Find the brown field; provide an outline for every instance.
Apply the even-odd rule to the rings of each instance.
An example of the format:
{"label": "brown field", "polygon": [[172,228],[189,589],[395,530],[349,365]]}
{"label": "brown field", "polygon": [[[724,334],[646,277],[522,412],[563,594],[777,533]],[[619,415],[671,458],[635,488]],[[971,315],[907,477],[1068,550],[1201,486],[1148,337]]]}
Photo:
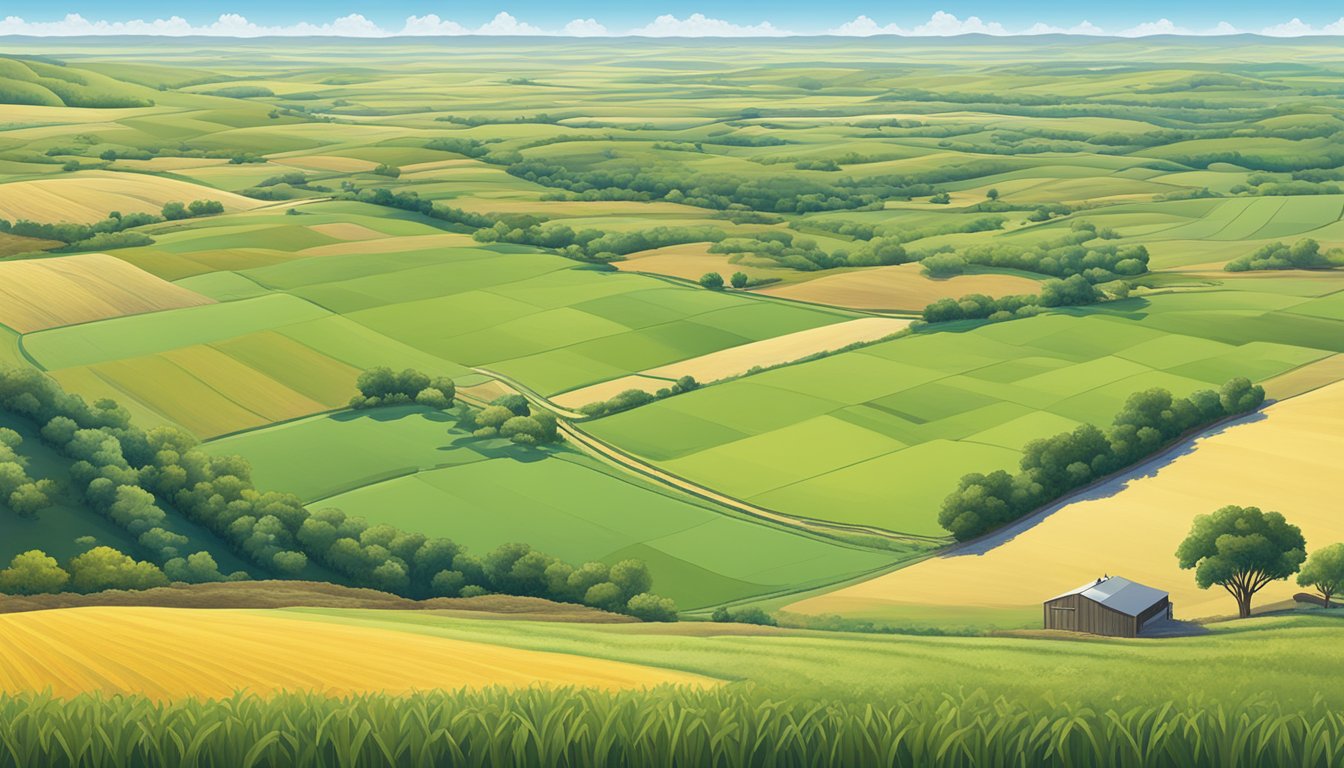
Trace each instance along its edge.
{"label": "brown field", "polygon": [[423,690],[485,687],[580,686],[612,690],[649,687],[665,683],[710,686],[718,681],[692,674],[565,654],[522,650],[388,629],[346,625],[315,617],[266,611],[117,607],[87,607],[0,615],[0,639],[7,651],[0,656],[0,693],[40,692],[47,689],[60,698],[86,693],[139,694],[160,701],[189,697],[224,698],[242,690],[263,695],[306,690],[340,696],[377,692],[404,694]]}
{"label": "brown field", "polygon": [[0,217],[13,220],[24,219],[41,222],[65,222],[90,223],[105,219],[110,211],[157,213],[165,203],[172,201],[216,200],[222,203],[227,211],[248,210],[258,207],[263,203],[236,194],[175,179],[144,174],[101,171],[87,171],[62,176],[0,184]]}
{"label": "brown field", "polygon": [[1031,279],[1014,275],[992,274],[963,275],[944,279],[933,279],[922,276],[919,263],[882,267],[866,268],[828,275],[801,283],[766,287],[759,292],[785,298],[858,309],[917,311],[939,299],[956,298],[975,293],[999,296],[1039,292],[1039,283]]}
{"label": "brown field", "polygon": [[377,167],[378,163],[357,158],[321,155],[273,158],[270,161],[279,165],[285,165],[307,170],[328,171],[343,173],[348,173],[368,171]]}
{"label": "brown field", "polygon": [[[967,547],[841,590],[791,604],[786,610],[807,614],[847,614],[871,618],[945,606],[992,610],[1037,610],[1042,600],[1105,574],[1120,575],[1170,592],[1176,618],[1187,619],[1235,614],[1235,602],[1222,588],[1197,589],[1192,572],[1179,569],[1174,553],[1196,517],[1229,504],[1252,505],[1283,513],[1290,522],[1302,528],[1309,550],[1344,540],[1344,518],[1339,511],[1338,464],[1344,453],[1344,385],[1343,381],[1273,405],[1238,424],[1192,442],[1171,459],[1159,458],[1063,507],[1026,528],[998,536],[1002,543]],[[1291,581],[1277,581],[1263,589],[1254,601],[1260,606],[1289,599],[1302,589]]]}
{"label": "brown field", "polygon": [[855,343],[875,341],[905,329],[911,323],[907,319],[870,317],[824,326],[730,348],[687,360],[643,371],[641,375],[629,376],[561,394],[551,399],[558,405],[574,408],[609,398],[625,390],[638,389],[654,392],[681,376],[690,375],[703,384],[744,374],[756,367],[770,367],[789,363],[814,354],[836,350]]}
{"label": "brown field", "polygon": [[0,259],[19,254],[36,252],[58,247],[62,245],[60,241],[45,240],[4,233],[0,233]]}
{"label": "brown field", "polygon": [[708,253],[709,243],[692,243],[661,248],[633,254],[613,264],[621,271],[662,275],[690,280],[697,280],[706,273],[717,272],[727,280],[734,272],[742,272],[752,279],[759,280],[797,278],[797,271],[750,263],[749,258],[740,263],[731,262],[732,255]]}
{"label": "brown field", "polygon": [[112,256],[101,254],[78,255],[18,261],[0,262],[0,323],[24,333],[76,323],[161,310],[214,303],[211,299],[156,277]]}
{"label": "brown field", "polygon": [[315,256],[392,253],[474,245],[475,241],[468,235],[445,233],[437,234],[390,237],[380,234],[379,239],[337,243],[312,247],[298,252],[303,256]]}
{"label": "brown field", "polygon": [[347,222],[336,222],[338,223],[318,224],[307,227],[311,230],[330,237],[346,241],[360,241],[386,238],[386,235],[359,224]]}

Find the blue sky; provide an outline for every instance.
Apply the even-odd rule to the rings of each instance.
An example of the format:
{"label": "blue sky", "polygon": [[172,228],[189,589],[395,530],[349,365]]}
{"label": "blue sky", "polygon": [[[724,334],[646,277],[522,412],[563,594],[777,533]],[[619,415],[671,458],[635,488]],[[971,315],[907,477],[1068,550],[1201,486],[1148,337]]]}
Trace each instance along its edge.
{"label": "blue sky", "polygon": [[967,2],[838,0],[822,3],[811,0],[717,0],[708,3],[685,0],[497,0],[497,4],[427,2],[423,0],[287,0],[199,0],[189,3],[170,0],[5,0],[0,5],[0,33],[67,34],[106,32],[253,34],[323,34],[378,35],[418,31],[424,34],[498,33],[677,34],[813,34],[831,32],[854,34],[951,34],[980,31],[995,34],[1049,31],[1138,35],[1165,32],[1200,34],[1241,31],[1277,34],[1344,33],[1344,5],[1338,0],[1293,0],[1277,3],[1236,0],[1132,0],[1122,3],[1080,3],[1075,0],[1039,0],[1013,3],[972,0]]}

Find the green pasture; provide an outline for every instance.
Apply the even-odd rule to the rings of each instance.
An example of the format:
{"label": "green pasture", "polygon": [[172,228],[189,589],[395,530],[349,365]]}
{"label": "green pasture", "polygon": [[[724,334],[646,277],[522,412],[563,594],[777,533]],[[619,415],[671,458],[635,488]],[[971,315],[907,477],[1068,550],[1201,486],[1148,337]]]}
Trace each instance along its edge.
{"label": "green pasture", "polygon": [[295,492],[315,507],[335,507],[368,520],[431,536],[447,536],[479,553],[511,541],[524,541],[570,562],[616,561],[633,556],[650,564],[658,591],[691,608],[840,580],[890,563],[902,556],[852,547],[750,519],[628,477],[576,451],[524,449],[502,440],[475,438],[460,426],[461,409],[446,414],[417,408],[396,408],[309,418],[208,442],[211,453],[242,455],[252,463],[258,487]]}

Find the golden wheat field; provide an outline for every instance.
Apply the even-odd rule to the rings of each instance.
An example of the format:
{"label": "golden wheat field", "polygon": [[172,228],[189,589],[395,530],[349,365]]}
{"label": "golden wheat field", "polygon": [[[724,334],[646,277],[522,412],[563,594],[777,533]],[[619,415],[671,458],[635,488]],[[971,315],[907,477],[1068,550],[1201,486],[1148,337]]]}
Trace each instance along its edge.
{"label": "golden wheat field", "polygon": [[76,323],[155,311],[214,303],[211,299],[161,279],[105,253],[68,256],[19,261],[0,262],[0,323],[20,332],[26,333]]}
{"label": "golden wheat field", "polygon": [[1034,293],[1039,292],[1039,283],[1028,278],[1002,274],[961,275],[942,279],[923,277],[919,263],[906,264],[849,271],[825,276],[799,283],[772,286],[762,289],[762,293],[792,299],[859,309],[888,310],[921,310],[927,305],[943,298],[957,298],[976,293],[994,296]]}
{"label": "golden wheat field", "polygon": [[56,178],[46,178],[10,182],[0,186],[0,218],[13,220],[26,219],[39,222],[64,222],[91,223],[104,219],[111,211],[157,213],[166,202],[175,201],[186,203],[196,200],[215,200],[221,202],[227,211],[249,210],[261,206],[262,202],[221,190],[202,186],[175,179],[144,174],[85,171]]}
{"label": "golden wheat field", "polygon": [[160,701],[187,697],[220,698],[242,690],[264,695],[288,691],[314,691],[334,695],[479,687],[580,686],[612,690],[648,687],[666,683],[708,686],[718,681],[692,674],[566,654],[513,649],[475,642],[446,639],[396,630],[353,626],[267,611],[130,607],[92,607],[0,614],[0,692],[13,693],[50,690],[62,698],[88,692],[140,694]]}
{"label": "golden wheat field", "polygon": [[[954,554],[937,557],[875,579],[788,606],[789,612],[878,616],[885,610],[906,613],[905,608],[959,604],[994,609],[1028,607],[1104,574],[1120,575],[1170,592],[1177,619],[1235,614],[1235,603],[1222,588],[1197,589],[1192,572],[1179,569],[1174,553],[1189,531],[1193,517],[1232,504],[1278,511],[1304,532],[1309,550],[1344,540],[1344,524],[1337,484],[1340,458],[1344,456],[1344,382],[1274,404],[1244,422],[1195,441],[1191,450],[1164,464],[1147,465],[1082,500],[1067,505],[984,554]],[[1288,599],[1301,590],[1292,580],[1271,583],[1256,598],[1258,606]]]}
{"label": "golden wheat field", "polygon": [[910,323],[908,319],[867,317],[810,329],[733,347],[588,387],[568,392],[552,398],[553,402],[566,407],[578,407],[611,397],[629,389],[642,389],[653,392],[679,377],[689,375],[702,383],[708,383],[744,374],[756,367],[772,367],[799,360],[814,354],[837,350],[856,343],[873,342],[904,330]]}

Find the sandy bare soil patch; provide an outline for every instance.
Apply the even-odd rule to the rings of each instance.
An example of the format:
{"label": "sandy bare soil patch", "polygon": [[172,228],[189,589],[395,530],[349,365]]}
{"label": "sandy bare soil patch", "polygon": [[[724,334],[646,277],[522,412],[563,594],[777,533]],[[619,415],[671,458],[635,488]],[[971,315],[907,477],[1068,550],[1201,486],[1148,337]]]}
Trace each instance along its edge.
{"label": "sandy bare soil patch", "polygon": [[[787,606],[797,613],[879,615],[885,606],[892,610],[953,605],[1010,608],[1037,606],[1043,600],[1105,574],[1122,576],[1170,592],[1177,618],[1186,619],[1235,614],[1235,603],[1223,589],[1198,590],[1192,572],[1179,569],[1174,553],[1196,517],[1229,504],[1252,505],[1279,512],[1303,530],[1309,548],[1344,540],[1344,518],[1339,509],[1338,464],[1344,453],[1344,381],[1273,405],[1241,422],[1194,441],[1174,458],[1160,458],[1060,508],[1027,529],[997,537],[1007,540],[997,546],[968,545],[955,554],[931,559],[878,578]],[[1255,599],[1258,606],[1289,599],[1302,588],[1290,581],[1271,582]]]}
{"label": "sandy bare soil patch", "polygon": [[360,241],[387,238],[385,234],[356,223],[344,222],[311,225],[308,229],[327,236],[346,241]]}
{"label": "sandy bare soil patch", "polygon": [[271,159],[273,163],[309,170],[326,171],[343,173],[360,172],[371,170],[377,167],[378,163],[366,160],[355,158],[324,155],[314,155],[312,156],[302,156],[278,158]]}
{"label": "sandy bare soil patch", "polygon": [[718,272],[726,281],[735,272],[742,272],[752,279],[764,279],[794,277],[797,272],[771,267],[730,262],[730,255],[708,253],[709,243],[691,243],[639,252],[613,264],[621,271],[663,275],[696,281],[707,272]]}
{"label": "sandy bare soil patch", "polygon": [[305,256],[315,256],[393,253],[440,248],[469,246],[477,244],[470,236],[452,233],[391,237],[379,234],[379,239],[363,240],[337,243],[305,249],[299,252]]}
{"label": "sandy bare soil patch", "polygon": [[187,203],[196,200],[214,200],[222,203],[227,211],[248,210],[261,206],[262,202],[232,193],[175,179],[144,174],[100,171],[86,171],[54,178],[44,178],[0,184],[0,217],[12,220],[25,219],[41,222],[65,222],[92,223],[106,218],[110,211],[158,213],[164,204],[171,201]]}
{"label": "sandy bare soil patch", "polygon": [[922,267],[917,263],[867,268],[826,275],[804,282],[763,288],[760,292],[785,298],[849,308],[881,310],[921,310],[929,304],[944,298],[956,298],[975,293],[987,294],[994,297],[1039,292],[1039,283],[1031,279],[1013,275],[991,274],[962,275],[943,279],[930,279],[921,274]]}
{"label": "sandy bare soil patch", "polygon": [[161,310],[214,303],[211,299],[161,279],[117,258],[104,254],[81,255],[0,262],[0,323],[23,333],[88,321]]}
{"label": "sandy bare soil patch", "polygon": [[486,687],[581,686],[613,690],[649,687],[669,682],[707,687],[718,681],[692,674],[565,654],[516,649],[291,614],[240,610],[109,607],[92,607],[0,615],[0,639],[7,651],[0,659],[0,693],[36,692],[49,688],[59,697],[84,693],[141,694],[160,701],[192,696],[219,698],[244,690],[264,695],[287,691],[316,691],[331,695]]}
{"label": "sandy bare soil patch", "polygon": [[734,347],[687,360],[643,371],[640,375],[626,377],[561,394],[551,399],[558,405],[574,408],[605,399],[628,389],[642,389],[651,393],[667,385],[678,377],[690,375],[703,384],[743,374],[756,367],[768,367],[789,363],[814,354],[836,350],[855,343],[874,341],[901,331],[909,325],[910,320],[898,318],[861,318],[845,322],[811,329]]}

